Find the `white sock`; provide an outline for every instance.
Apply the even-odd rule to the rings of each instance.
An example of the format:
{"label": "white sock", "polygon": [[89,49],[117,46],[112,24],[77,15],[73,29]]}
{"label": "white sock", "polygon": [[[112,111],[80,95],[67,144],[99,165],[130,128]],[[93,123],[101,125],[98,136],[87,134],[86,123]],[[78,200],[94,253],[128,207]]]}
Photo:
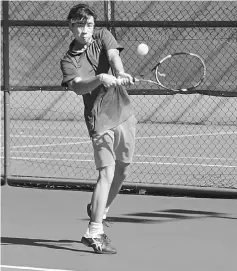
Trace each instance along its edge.
{"label": "white sock", "polygon": [[89,238],[93,238],[99,235],[104,233],[103,226],[103,224],[102,223],[90,222],[88,225],[86,232],[84,235],[84,237]]}
{"label": "white sock", "polygon": [[103,226],[103,224],[102,223],[90,222],[89,227],[89,233],[90,237],[94,238],[95,237],[99,235],[104,233]]}

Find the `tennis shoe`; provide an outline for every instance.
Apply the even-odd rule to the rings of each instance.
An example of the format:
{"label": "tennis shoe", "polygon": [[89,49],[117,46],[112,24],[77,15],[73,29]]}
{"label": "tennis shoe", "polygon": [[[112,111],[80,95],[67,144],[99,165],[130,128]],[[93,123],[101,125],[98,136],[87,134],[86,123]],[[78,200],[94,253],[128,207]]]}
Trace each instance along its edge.
{"label": "tennis shoe", "polygon": [[107,236],[106,234],[101,234],[94,238],[88,237],[83,236],[81,240],[81,242],[85,245],[89,247],[92,247],[96,253],[101,254],[115,254],[117,253],[116,249],[111,246],[110,244],[110,240]]}

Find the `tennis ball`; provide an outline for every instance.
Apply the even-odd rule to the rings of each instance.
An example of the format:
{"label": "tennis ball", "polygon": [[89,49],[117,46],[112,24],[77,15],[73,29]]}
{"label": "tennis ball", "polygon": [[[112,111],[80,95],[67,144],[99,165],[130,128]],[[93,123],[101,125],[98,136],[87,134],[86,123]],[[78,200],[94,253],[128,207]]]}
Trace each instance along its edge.
{"label": "tennis ball", "polygon": [[138,45],[137,50],[138,54],[144,56],[148,53],[149,49],[148,45],[144,43],[142,43]]}

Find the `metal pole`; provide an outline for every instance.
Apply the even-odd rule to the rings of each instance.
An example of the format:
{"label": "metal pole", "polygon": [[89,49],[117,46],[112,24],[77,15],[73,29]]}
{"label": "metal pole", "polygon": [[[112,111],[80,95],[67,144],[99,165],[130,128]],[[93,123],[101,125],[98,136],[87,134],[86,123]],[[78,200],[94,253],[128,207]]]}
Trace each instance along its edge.
{"label": "metal pole", "polygon": [[111,28],[111,33],[115,36],[113,37],[117,38],[116,35],[116,31],[114,26],[115,16],[115,1],[109,1],[110,3],[110,20],[112,23],[113,24]]}
{"label": "metal pole", "polygon": [[1,180],[2,184],[7,184],[8,177],[10,172],[10,99],[9,78],[9,2],[7,1],[3,1],[3,80],[4,102],[4,178],[5,179]]}
{"label": "metal pole", "polygon": [[114,17],[115,9],[115,5],[114,1],[108,0],[106,1],[104,1],[105,15],[105,19],[108,25],[107,27],[111,32],[114,36],[116,39],[116,34],[115,29],[113,25],[113,24],[115,20],[115,15]]}

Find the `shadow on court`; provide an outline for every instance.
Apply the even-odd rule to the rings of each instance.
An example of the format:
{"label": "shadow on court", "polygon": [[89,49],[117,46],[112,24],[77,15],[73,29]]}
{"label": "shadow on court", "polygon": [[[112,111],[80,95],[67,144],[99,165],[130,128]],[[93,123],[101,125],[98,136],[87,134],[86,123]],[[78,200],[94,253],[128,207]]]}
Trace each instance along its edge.
{"label": "shadow on court", "polygon": [[[168,210],[160,210],[152,212],[138,212],[126,214],[122,214],[124,215],[118,217],[112,216],[107,217],[105,221],[105,225],[109,227],[111,225],[115,223],[137,223],[152,224],[168,222],[174,222],[178,220],[197,219],[213,218],[232,219],[237,219],[237,217],[230,217],[228,213],[220,213],[216,212],[200,211],[184,209],[170,209]],[[89,219],[83,219],[81,220],[89,221]],[[158,218],[162,218],[163,219],[158,219]]]}
{"label": "shadow on court", "polygon": [[94,251],[88,250],[82,250],[70,248],[73,244],[78,243],[76,244],[81,244],[81,242],[80,241],[70,240],[55,240],[35,239],[27,238],[9,237],[1,237],[1,245],[16,245],[23,246],[38,247],[42,247],[51,249],[64,250],[78,252],[95,253]]}
{"label": "shadow on court", "polygon": [[[212,212],[200,211],[189,210],[181,209],[175,209],[171,210],[168,210],[158,211],[150,213],[132,213],[127,215],[132,216],[152,217],[178,219],[191,219],[210,218],[216,218],[233,219],[237,219],[237,218],[229,217],[229,214],[225,213]],[[187,214],[185,215],[179,215],[181,214]]]}

